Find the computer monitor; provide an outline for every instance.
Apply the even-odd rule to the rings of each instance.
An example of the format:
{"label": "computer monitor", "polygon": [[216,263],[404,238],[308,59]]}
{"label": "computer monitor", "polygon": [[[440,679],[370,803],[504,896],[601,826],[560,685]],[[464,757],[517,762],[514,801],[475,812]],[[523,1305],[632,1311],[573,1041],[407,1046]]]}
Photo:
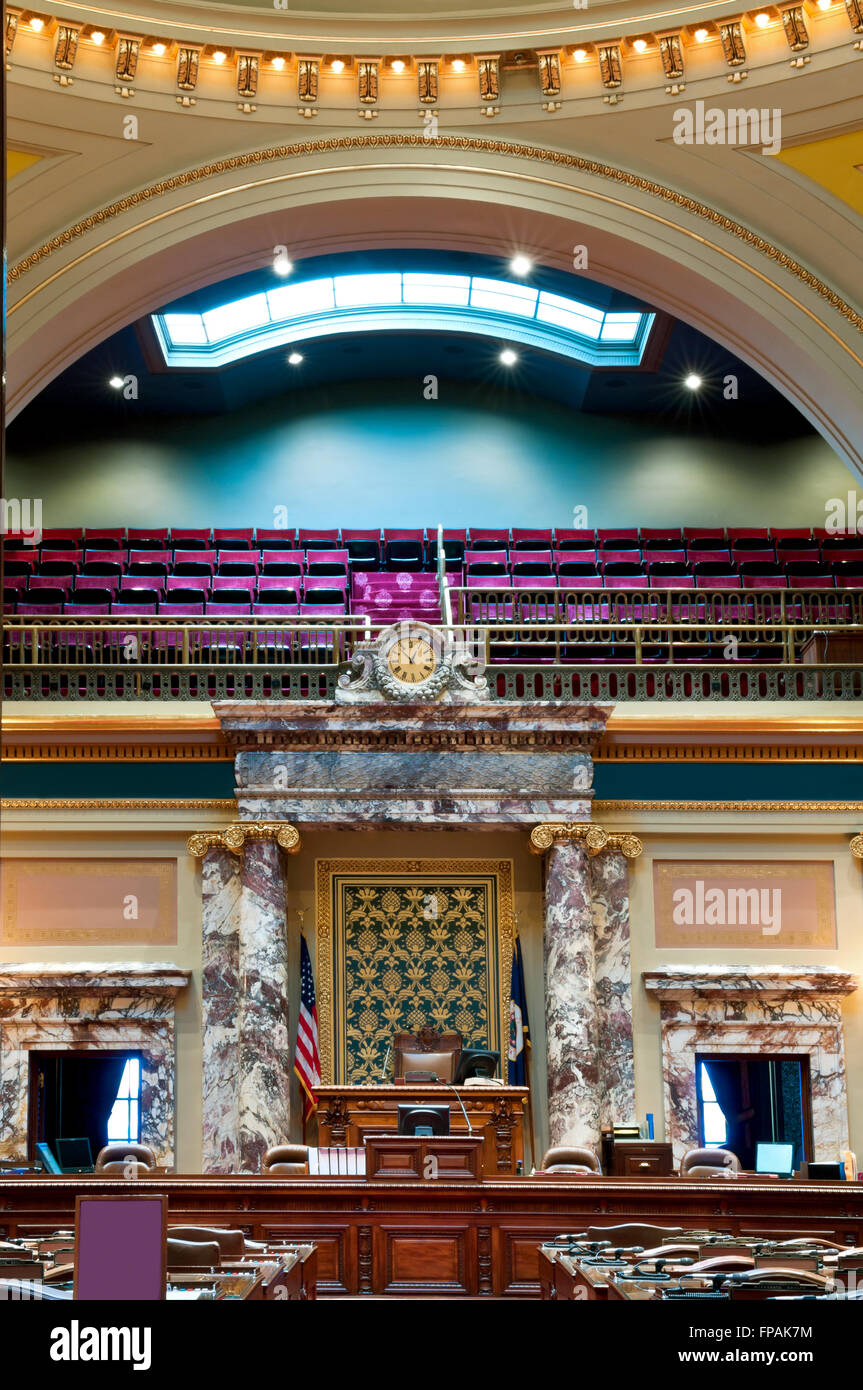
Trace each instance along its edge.
{"label": "computer monitor", "polygon": [[54,1175],[58,1175],[62,1174],[63,1170],[47,1142],[38,1142],[35,1147],[37,1155],[40,1160],[45,1171]]}
{"label": "computer monitor", "polygon": [[453,1084],[457,1085],[462,1084],[470,1077],[492,1078],[496,1075],[500,1058],[500,1052],[484,1049],[463,1049],[460,1054],[453,1077]]}
{"label": "computer monitor", "polygon": [[79,1173],[92,1172],[94,1167],[90,1142],[89,1138],[57,1138],[55,1142],[58,1160],[64,1173]]}
{"label": "computer monitor", "polygon": [[773,1174],[784,1177],[790,1177],[793,1171],[793,1153],[794,1147],[792,1143],[774,1142],[772,1143],[757,1143],[756,1148],[756,1173]]}
{"label": "computer monitor", "polygon": [[398,1134],[403,1135],[448,1135],[450,1131],[450,1106],[445,1105],[398,1104]]}

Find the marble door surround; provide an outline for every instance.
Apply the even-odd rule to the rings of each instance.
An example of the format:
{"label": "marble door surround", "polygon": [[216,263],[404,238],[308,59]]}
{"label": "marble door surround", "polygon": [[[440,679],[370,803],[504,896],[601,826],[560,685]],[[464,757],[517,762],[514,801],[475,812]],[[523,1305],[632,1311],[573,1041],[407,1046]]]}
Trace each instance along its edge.
{"label": "marble door surround", "polygon": [[849,1145],[845,1057],[841,1001],[860,986],[857,975],[824,966],[741,966],[717,965],[672,965],[643,973],[644,987],[660,1004],[666,1136],[673,1144],[676,1163],[699,1142],[696,1090],[696,1055],[736,1053],[802,1055],[809,1056],[814,1161],[835,1161]]}
{"label": "marble door surround", "polygon": [[189,984],[191,972],[166,963],[79,963],[71,964],[25,963],[0,965],[0,1158],[25,1162],[28,1127],[30,1051],[106,1050],[139,1051],[142,1055],[141,1088],[141,1141],[154,1149],[160,1165],[174,1165],[175,1040],[174,999]]}

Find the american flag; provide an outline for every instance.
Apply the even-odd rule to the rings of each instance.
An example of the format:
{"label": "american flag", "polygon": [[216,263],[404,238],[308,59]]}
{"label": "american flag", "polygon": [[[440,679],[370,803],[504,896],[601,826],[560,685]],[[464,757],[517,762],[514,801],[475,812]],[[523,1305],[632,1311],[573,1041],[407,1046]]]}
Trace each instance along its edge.
{"label": "american flag", "polygon": [[313,972],[305,936],[301,935],[301,996],[294,1065],[303,1093],[303,1118],[304,1124],[317,1107],[316,1087],[321,1084],[317,1010]]}

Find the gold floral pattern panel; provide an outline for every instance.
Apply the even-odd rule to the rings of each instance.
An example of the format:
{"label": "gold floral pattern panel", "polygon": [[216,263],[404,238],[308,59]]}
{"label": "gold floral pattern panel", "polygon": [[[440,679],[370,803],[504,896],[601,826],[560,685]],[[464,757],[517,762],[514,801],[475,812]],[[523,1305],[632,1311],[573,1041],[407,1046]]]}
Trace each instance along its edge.
{"label": "gold floral pattern panel", "polygon": [[424,1025],[461,1032],[465,1046],[501,1049],[501,1039],[506,1039],[513,934],[512,861],[448,860],[318,860],[316,888],[318,1000],[322,1071],[324,1083],[361,1085],[393,1079],[392,1038],[397,1031],[414,1031]]}

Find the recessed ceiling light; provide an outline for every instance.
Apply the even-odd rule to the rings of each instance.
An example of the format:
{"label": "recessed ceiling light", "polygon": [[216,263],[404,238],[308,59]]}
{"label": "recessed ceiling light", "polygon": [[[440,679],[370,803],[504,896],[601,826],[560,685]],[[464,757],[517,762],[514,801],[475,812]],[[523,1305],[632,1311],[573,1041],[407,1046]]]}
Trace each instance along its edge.
{"label": "recessed ceiling light", "polygon": [[761,12],[755,15],[755,23],[758,28],[766,28],[770,23],[770,16],[763,12]]}
{"label": "recessed ceiling light", "polygon": [[292,351],[289,355],[287,360],[290,365],[296,366],[302,363],[304,359],[302,354],[296,351]]}
{"label": "recessed ceiling light", "polygon": [[401,74],[405,69],[405,62],[400,59],[395,59],[391,65],[392,71]]}
{"label": "recessed ceiling light", "polygon": [[833,0],[817,0],[818,8],[822,10],[826,10],[830,8]]}
{"label": "recessed ceiling light", "polygon": [[695,33],[694,37],[698,43],[702,43],[706,41],[709,35],[708,30],[704,28],[699,28]]}
{"label": "recessed ceiling light", "polygon": [[701,376],[694,373],[689,373],[684,380],[684,385],[689,389],[696,392],[703,384]]}
{"label": "recessed ceiling light", "polygon": [[151,51],[154,55],[159,56],[163,55],[166,50],[166,45],[161,42],[157,42],[152,45]]}
{"label": "recessed ceiling light", "polygon": [[109,381],[109,385],[116,390],[122,389],[124,385],[124,379],[117,375],[113,375]]}
{"label": "recessed ceiling light", "polygon": [[640,53],[645,51],[647,47],[647,42],[643,39],[635,39],[633,46],[635,50]]}
{"label": "recessed ceiling light", "polygon": [[103,44],[106,35],[101,31],[94,31],[90,36],[92,42],[97,46]]}
{"label": "recessed ceiling light", "polygon": [[521,276],[525,276],[529,274],[533,268],[533,262],[526,256],[522,254],[516,254],[510,262],[510,269],[512,273]]}
{"label": "recessed ceiling light", "polygon": [[466,67],[464,60],[457,58],[452,61],[452,67],[454,71],[459,72],[463,71]]}
{"label": "recessed ceiling light", "polygon": [[44,20],[37,16],[33,16],[29,22],[29,27],[37,33],[41,31],[44,27]]}
{"label": "recessed ceiling light", "polygon": [[518,360],[518,354],[510,348],[504,348],[499,355],[499,360],[503,365],[510,366],[514,365]]}
{"label": "recessed ceiling light", "polygon": [[339,59],[335,59],[331,64],[331,70],[336,73],[341,73],[344,69],[345,65],[343,60]]}
{"label": "recessed ceiling light", "polygon": [[285,61],[284,57],[278,57],[272,58],[272,64],[273,68],[279,70],[283,69],[285,65]]}
{"label": "recessed ceiling light", "polygon": [[227,55],[224,51],[218,50],[212,54],[213,62],[220,65],[224,63]]}
{"label": "recessed ceiling light", "polygon": [[573,51],[573,57],[576,62],[583,62],[587,56],[586,50],[580,48]]}
{"label": "recessed ceiling light", "polygon": [[274,257],[273,266],[274,271],[278,276],[286,277],[291,274],[293,268],[293,264],[286,255],[279,253]]}

